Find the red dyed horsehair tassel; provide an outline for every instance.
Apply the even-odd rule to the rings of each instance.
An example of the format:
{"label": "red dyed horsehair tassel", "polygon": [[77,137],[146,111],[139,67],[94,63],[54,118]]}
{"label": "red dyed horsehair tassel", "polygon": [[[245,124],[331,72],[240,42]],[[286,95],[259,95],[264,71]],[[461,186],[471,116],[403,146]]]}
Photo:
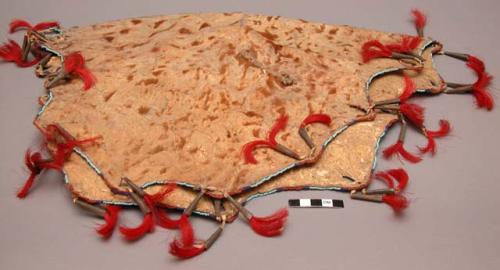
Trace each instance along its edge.
{"label": "red dyed horsehair tassel", "polygon": [[416,89],[415,83],[414,82],[409,76],[405,74],[403,78],[405,83],[405,87],[402,93],[399,98],[400,102],[405,102],[415,93]]}
{"label": "red dyed horsehair tassel", "polygon": [[430,131],[426,129],[424,129],[424,135],[427,137],[428,141],[426,146],[424,147],[419,147],[421,153],[424,154],[429,152],[433,155],[435,154],[436,150],[436,144],[434,139],[436,138],[440,138],[448,135],[451,129],[449,122],[446,120],[440,120],[439,123],[440,126],[439,130],[435,131]]}
{"label": "red dyed horsehair tassel", "polygon": [[[405,196],[401,194],[406,187],[409,179],[408,175],[404,169],[398,168],[400,169],[393,169],[386,171],[377,172],[374,178],[384,181],[387,185],[389,189],[370,190],[361,192],[355,192],[351,193],[351,198],[353,199],[377,202],[383,202],[390,206],[394,211],[398,213],[409,206],[409,200]],[[394,188],[394,180],[398,181],[398,186]]]}
{"label": "red dyed horsehair tassel", "polygon": [[404,141],[406,133],[407,127],[407,123],[403,120],[401,120],[401,128],[398,140],[395,144],[387,148],[383,151],[383,155],[385,158],[389,158],[395,154],[401,156],[406,160],[413,163],[417,163],[417,162],[421,161],[421,158],[408,152],[404,147]]}
{"label": "red dyed horsehair tassel", "polygon": [[314,123],[321,123],[328,126],[331,124],[331,117],[325,114],[311,114],[304,119],[300,125],[300,128],[304,128],[308,125]]}
{"label": "red dyed horsehair tassel", "polygon": [[257,217],[252,215],[249,220],[250,225],[255,232],[263,236],[270,237],[276,236],[281,234],[284,228],[284,225],[288,216],[288,211],[286,208],[282,208],[273,214],[269,216],[263,217]]}
{"label": "red dyed horsehair tassel", "polygon": [[120,209],[120,207],[118,206],[113,205],[110,205],[106,206],[106,213],[105,213],[103,218],[104,218],[105,223],[96,228],[97,233],[102,236],[102,238],[106,239],[110,237],[111,236],[113,232],[117,222]]}
{"label": "red dyed horsehair tassel", "polygon": [[257,162],[253,154],[253,150],[257,147],[265,147],[275,149],[278,145],[276,138],[277,134],[286,127],[288,119],[287,115],[283,115],[275,122],[268,134],[267,140],[257,140],[247,143],[243,146],[242,151],[243,156],[246,163],[256,164]]}
{"label": "red dyed horsehair tassel", "polygon": [[426,24],[427,20],[426,16],[419,10],[417,9],[413,9],[415,10],[412,10],[413,19],[415,26],[416,29],[419,36],[422,37],[424,36],[424,28]]}
{"label": "red dyed horsehair tassel", "polygon": [[421,38],[417,37],[404,36],[400,42],[392,44],[384,45],[378,40],[370,40],[366,42],[362,45],[361,55],[364,63],[368,62],[375,58],[389,58],[393,56],[393,53],[408,53],[417,48],[421,41]]}
{"label": "red dyed horsehair tassel", "polygon": [[129,241],[134,241],[139,239],[147,233],[155,231],[154,230],[154,223],[153,216],[152,212],[151,212],[144,215],[142,223],[138,226],[134,228],[130,228],[125,226],[120,226],[119,229],[124,238]]}
{"label": "red dyed horsehair tassel", "polygon": [[[484,64],[478,59],[469,55],[469,62],[468,60],[467,65],[476,72],[478,78],[476,82],[472,86],[472,92],[476,100],[478,107],[483,107],[488,110],[492,110],[494,106],[494,102],[493,98],[491,94],[487,89],[491,82],[492,78],[484,69]],[[479,69],[482,65],[482,71]],[[480,64],[476,62],[479,60]]]}
{"label": "red dyed horsehair tassel", "polygon": [[36,58],[30,61],[23,61],[22,56],[22,49],[19,44],[12,40],[9,40],[8,43],[4,43],[0,48],[0,59],[1,59],[7,62],[14,62],[19,67],[30,67],[38,63],[41,60],[38,58]]}
{"label": "red dyed horsehair tassel", "polygon": [[165,211],[163,211],[157,207],[157,203],[162,202],[166,196],[167,196],[175,189],[176,185],[175,183],[169,183],[159,192],[152,195],[148,194],[144,194],[144,200],[147,205],[151,210],[153,214],[156,224],[164,228],[170,229],[174,229],[178,228],[179,224],[179,220],[171,219]]}
{"label": "red dyed horsehair tassel", "polygon": [[424,121],[424,108],[416,104],[404,102],[403,101],[400,105],[400,112],[416,126],[419,127],[423,127]]}
{"label": "red dyed horsehair tassel", "polygon": [[473,70],[477,78],[476,82],[471,85],[459,85],[459,87],[451,90],[447,89],[446,93],[463,93],[472,92],[476,100],[476,103],[479,108],[485,108],[488,110],[492,110],[494,106],[494,102],[493,98],[491,94],[487,88],[491,83],[492,77],[486,72],[484,63],[479,59],[471,55],[458,53],[448,52],[444,52],[445,55],[464,61],[466,61],[466,65]]}
{"label": "red dyed horsehair tassel", "polygon": [[68,55],[64,57],[64,71],[68,74],[74,74],[78,76],[83,80],[84,84],[84,89],[87,90],[91,88],[95,83],[95,78],[89,70],[85,66],[85,60],[79,52],[75,52]]}
{"label": "red dyed horsehair tassel", "polygon": [[181,235],[180,239],[174,239],[170,244],[170,248],[169,252],[173,255],[179,258],[184,259],[190,258],[198,255],[207,249],[202,241],[196,241],[195,238],[193,229],[187,214],[183,214],[180,218],[178,223],[178,227],[180,231]]}
{"label": "red dyed horsehair tassel", "polygon": [[[26,197],[35,180],[36,176],[40,174],[45,169],[49,169],[62,170],[65,161],[73,151],[74,147],[80,146],[89,143],[95,142],[99,137],[82,140],[76,140],[72,138],[65,138],[66,142],[64,143],[57,143],[55,153],[51,159],[46,159],[42,158],[42,154],[39,152],[32,153],[29,148],[25,154],[24,162],[26,166],[30,171],[30,175],[29,177],[21,189],[17,192],[17,197],[21,199]],[[49,125],[45,134],[44,133],[46,141],[54,141],[55,139],[53,132],[63,132],[55,125]]]}
{"label": "red dyed horsehair tassel", "polygon": [[248,222],[253,230],[258,234],[263,236],[270,237],[277,236],[281,234],[284,228],[284,225],[288,216],[288,210],[285,208],[280,209],[273,214],[266,217],[258,217],[254,215],[233,198],[227,194],[225,196],[231,204],[233,204]]}
{"label": "red dyed horsehair tassel", "polygon": [[19,30],[24,29],[30,30],[39,31],[55,27],[59,28],[60,26],[58,22],[54,21],[42,22],[37,24],[33,26],[28,22],[24,20],[16,19],[15,19],[10,22],[9,27],[9,33],[13,33]]}

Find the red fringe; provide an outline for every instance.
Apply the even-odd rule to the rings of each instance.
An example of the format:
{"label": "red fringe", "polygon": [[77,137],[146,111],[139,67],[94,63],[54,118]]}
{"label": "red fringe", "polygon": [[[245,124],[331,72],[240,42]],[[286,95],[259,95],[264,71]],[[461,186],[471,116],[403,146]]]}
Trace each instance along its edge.
{"label": "red fringe", "polygon": [[494,101],[492,95],[488,92],[487,88],[491,82],[492,78],[488,73],[484,72],[482,72],[479,76],[477,81],[473,85],[473,94],[476,100],[477,105],[481,108],[482,107],[486,108],[488,110],[492,110],[494,106]]}
{"label": "red fringe", "polygon": [[205,247],[202,243],[199,247],[195,242],[195,239],[193,229],[189,220],[187,216],[183,214],[179,221],[179,229],[181,232],[181,239],[176,239],[170,243],[170,253],[175,256],[179,258],[184,259],[190,258],[200,254],[205,250]]}
{"label": "red fringe", "polygon": [[321,123],[328,126],[331,124],[331,117],[325,114],[311,114],[304,119],[300,125],[300,128],[303,128],[308,125],[314,123]]}
{"label": "red fringe", "polygon": [[404,149],[403,142],[399,141],[398,142],[391,146],[387,148],[383,151],[383,155],[385,158],[389,158],[395,154],[402,156],[404,159],[410,162],[415,163],[419,162],[423,159],[410,153],[406,150]]}
{"label": "red fringe", "polygon": [[416,36],[403,36],[401,42],[399,43],[389,44],[385,46],[387,48],[393,52],[406,53],[410,52],[416,49],[420,43],[422,39],[420,37]]}
{"label": "red fringe", "polygon": [[440,126],[439,130],[435,131],[431,131],[427,130],[427,134],[435,138],[439,138],[447,136],[450,133],[451,129],[450,123],[446,120],[442,119],[439,122],[439,126]]}
{"label": "red fringe", "polygon": [[409,202],[407,198],[404,196],[397,194],[393,195],[384,195],[382,199],[387,204],[396,212],[400,212],[409,206]]}
{"label": "red fringe", "polygon": [[476,73],[477,79],[473,86],[473,91],[472,93],[476,99],[476,103],[479,108],[485,108],[488,110],[492,110],[494,106],[494,101],[492,96],[487,89],[487,88],[491,82],[492,77],[486,72],[484,62],[477,58],[473,56],[469,55],[467,61],[466,65]]}
{"label": "red fringe", "polygon": [[397,168],[399,169],[392,169],[386,172],[391,176],[398,182],[398,186],[395,188],[397,192],[399,192],[403,191],[406,187],[408,183],[409,179],[409,177],[405,170],[401,168]]}
{"label": "red fringe", "polygon": [[101,237],[105,239],[109,238],[112,234],[117,222],[120,209],[120,207],[118,206],[112,205],[108,205],[106,208],[106,212],[104,216],[104,219],[105,223],[99,226],[96,230],[99,235],[101,235]]}
{"label": "red fringe", "polygon": [[439,121],[440,129],[436,131],[432,131],[426,130],[425,132],[426,138],[427,136],[428,141],[427,145],[424,147],[419,147],[420,151],[424,154],[429,152],[433,155],[435,154],[436,150],[436,145],[435,138],[438,138],[443,137],[449,134],[451,128],[449,122],[446,120],[441,120]]}
{"label": "red fringe", "polygon": [[24,162],[26,166],[30,171],[30,175],[21,189],[17,192],[17,197],[21,199],[26,197],[29,191],[32,186],[37,175],[41,173],[42,170],[46,168],[46,164],[43,160],[40,152],[36,152],[32,153],[29,148],[25,153]]}
{"label": "red fringe", "polygon": [[194,231],[187,215],[183,214],[180,218],[179,220],[179,224],[178,226],[181,233],[181,237],[180,240],[183,246],[192,246],[194,243],[195,238],[194,233]]}
{"label": "red fringe", "polygon": [[89,70],[85,66],[85,61],[83,57],[79,52],[75,52],[65,56],[64,65],[65,71],[71,74],[74,74],[78,76],[83,80],[84,84],[84,90],[90,89],[95,83],[95,78]]}
{"label": "red fringe", "polygon": [[288,116],[284,115],[278,119],[272,127],[269,133],[268,134],[268,142],[273,146],[277,145],[276,136],[276,135],[286,127],[288,120]]}
{"label": "red fringe", "polygon": [[425,27],[427,20],[426,16],[419,10],[417,9],[413,9],[412,12],[414,22],[416,29],[422,29]]}
{"label": "red fringe", "polygon": [[179,258],[180,259],[188,259],[196,256],[200,254],[206,250],[204,245],[202,245],[198,247],[193,245],[189,246],[184,246],[180,243],[178,241],[174,240],[174,241],[170,243],[170,248],[169,253]]}
{"label": "red fringe", "polygon": [[375,173],[375,178],[384,182],[388,187],[389,188],[394,188],[394,182],[391,176],[387,172],[381,171],[379,173],[378,171],[376,175]]}
{"label": "red fringe", "polygon": [[418,147],[421,153],[424,154],[429,152],[433,155],[435,155],[436,151],[436,143],[433,136],[426,134],[427,139],[428,141],[426,146],[424,147]]}
{"label": "red fringe", "polygon": [[372,59],[382,57],[391,57],[392,53],[392,51],[382,44],[380,41],[376,40],[372,40],[365,42],[362,47],[362,51],[361,51],[363,62],[367,62],[371,60]]}
{"label": "red fringe", "polygon": [[246,163],[257,164],[257,160],[255,158],[253,154],[253,151],[256,147],[261,146],[273,148],[273,145],[267,141],[263,140],[257,140],[245,144],[242,149],[242,153],[245,161]]}
{"label": "red fringe", "polygon": [[147,213],[149,214],[144,215],[143,221],[138,227],[132,228],[122,226],[121,225],[119,229],[122,234],[126,240],[130,241],[134,241],[139,239],[145,235],[146,233],[153,232],[154,228],[153,216],[152,213]]}
{"label": "red fringe", "polygon": [[405,87],[402,93],[399,98],[401,102],[405,102],[407,100],[415,93],[416,89],[414,81],[407,75],[405,73],[404,77]]}
{"label": "red fringe", "polygon": [[164,228],[171,229],[176,229],[179,224],[179,220],[174,220],[170,218],[166,212],[160,209],[156,205],[157,203],[162,201],[171,192],[175,189],[176,185],[175,183],[169,183],[159,192],[152,195],[145,194],[144,199],[149,208],[152,210],[154,218],[155,218],[156,224]]}
{"label": "red fringe", "polygon": [[20,45],[14,41],[10,39],[8,43],[4,43],[0,48],[0,59],[1,59],[8,62],[14,62],[19,67],[30,67],[38,63],[41,60],[38,58],[36,58],[30,61],[22,61],[22,49]]}
{"label": "red fringe", "polygon": [[275,213],[269,216],[265,217],[258,217],[252,216],[249,221],[252,228],[255,232],[263,236],[270,237],[276,236],[281,234],[284,228],[284,225],[288,216],[288,211],[286,208],[282,208]]}
{"label": "red fringe", "polygon": [[30,30],[39,31],[54,27],[60,27],[59,23],[54,21],[44,22],[39,23],[34,26],[33,26],[29,23],[26,21],[18,19],[12,20],[9,26],[9,32],[12,33],[22,29],[26,29]]}
{"label": "red fringe", "polygon": [[424,123],[424,108],[416,104],[404,102],[403,101],[400,105],[400,112],[414,124],[418,127],[422,127]]}

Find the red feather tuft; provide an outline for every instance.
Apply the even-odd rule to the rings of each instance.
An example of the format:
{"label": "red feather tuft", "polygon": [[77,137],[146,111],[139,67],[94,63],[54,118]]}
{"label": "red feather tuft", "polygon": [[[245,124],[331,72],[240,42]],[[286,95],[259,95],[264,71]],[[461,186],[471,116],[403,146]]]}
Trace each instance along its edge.
{"label": "red feather tuft", "polygon": [[85,66],[85,61],[83,57],[79,52],[75,52],[65,56],[64,61],[64,68],[67,73],[74,74],[78,76],[83,80],[84,84],[84,90],[90,89],[95,83],[95,78],[89,70]]}
{"label": "red feather tuft", "polygon": [[474,71],[478,76],[485,71],[485,65],[483,61],[471,55],[468,55],[466,65]]}
{"label": "red feather tuft", "polygon": [[379,180],[382,180],[388,187],[389,188],[394,188],[394,182],[391,176],[387,172],[381,171],[379,173],[378,171],[376,175],[375,173],[375,178]]}
{"label": "red feather tuft", "polygon": [[396,212],[400,212],[409,206],[409,202],[407,198],[401,195],[397,194],[395,195],[384,195],[383,198],[382,198],[385,203],[392,207],[392,209]]}
{"label": "red feather tuft", "polygon": [[398,182],[398,186],[395,188],[397,192],[399,192],[403,191],[406,187],[408,183],[409,179],[409,177],[405,170],[401,168],[397,169],[392,169],[386,172],[391,176]]}
{"label": "red feather tuft", "polygon": [[26,29],[30,30],[39,31],[54,27],[60,27],[59,23],[54,21],[44,22],[39,23],[34,26],[33,26],[29,23],[26,21],[18,19],[14,19],[9,25],[9,32],[12,33],[22,29]]}
{"label": "red feather tuft", "polygon": [[273,146],[277,145],[276,136],[276,135],[286,127],[288,120],[288,116],[284,115],[277,120],[276,121],[268,134],[268,142]]}
{"label": "red feather tuft", "polygon": [[385,45],[385,47],[393,52],[406,53],[410,52],[416,49],[420,43],[422,39],[420,37],[416,36],[403,36],[400,43],[397,43]]}
{"label": "red feather tuft", "polygon": [[108,205],[106,208],[106,212],[104,216],[104,219],[105,223],[99,226],[96,230],[99,235],[101,235],[101,237],[105,239],[109,238],[112,234],[117,222],[120,209],[120,207],[118,206],[112,205]]}
{"label": "red feather tuft", "polygon": [[161,202],[167,195],[175,189],[176,185],[175,183],[170,183],[165,186],[161,191],[152,195],[145,194],[144,199],[149,208],[152,210],[154,218],[155,218],[156,224],[164,228],[170,229],[174,229],[178,227],[179,220],[174,220],[170,218],[166,212],[158,208],[156,205],[157,202]]}
{"label": "red feather tuft", "polygon": [[491,82],[492,78],[488,73],[484,72],[483,72],[478,75],[479,76],[477,81],[473,85],[473,94],[476,99],[476,104],[477,102],[478,107],[483,107],[489,110],[492,110],[494,106],[494,101],[492,95],[488,92],[487,88]]}
{"label": "red feather tuft", "polygon": [[450,123],[446,120],[443,119],[439,121],[439,126],[440,126],[439,130],[435,131],[427,131],[427,134],[435,138],[439,138],[447,136],[450,132],[451,128]]}
{"label": "red feather tuft", "polygon": [[401,102],[403,102],[407,100],[415,93],[416,89],[414,81],[408,76],[405,73],[404,77],[405,87],[402,93],[399,98]]}
{"label": "red feather tuft", "polygon": [[205,246],[204,245],[196,246],[193,245],[189,246],[185,246],[177,240],[174,240],[174,241],[170,243],[170,248],[169,253],[179,258],[180,259],[186,259],[194,257],[200,254],[206,250]]}
{"label": "red feather tuft", "polygon": [[325,114],[311,114],[304,119],[300,125],[300,128],[303,128],[308,125],[312,123],[321,123],[328,126],[331,124],[331,117]]}
{"label": "red feather tuft", "polygon": [[26,197],[29,191],[33,184],[34,180],[38,174],[32,173],[31,173],[27,180],[25,182],[22,188],[18,191],[17,196],[18,198],[22,199]]}
{"label": "red feather tuft", "polygon": [[427,133],[427,137],[426,135],[428,141],[426,146],[424,147],[418,147],[421,153],[424,154],[429,152],[433,155],[435,155],[436,151],[436,143],[433,136],[432,136],[428,134]]}
{"label": "red feather tuft", "polygon": [[14,62],[19,67],[30,67],[34,65],[39,62],[40,58],[36,58],[30,61],[23,61],[22,58],[22,49],[19,44],[12,40],[11,41],[10,39],[8,43],[4,43],[0,48],[0,59],[1,59],[8,62]]}
{"label": "red feather tuft", "polygon": [[170,253],[175,256],[180,257],[178,258],[185,259],[190,258],[200,254],[205,250],[205,246],[199,243],[195,243],[195,239],[193,229],[187,215],[183,214],[179,221],[179,229],[181,232],[181,239],[175,239],[170,245]]}
{"label": "red feather tuft", "polygon": [[404,102],[400,104],[400,112],[414,124],[418,127],[422,127],[424,123],[424,108],[416,104]]}
{"label": "red feather tuft", "polygon": [[426,16],[419,10],[417,9],[413,9],[415,10],[412,10],[413,19],[416,29],[421,29],[422,31],[425,26],[427,21],[427,20]]}
{"label": "red feather tuft", "polygon": [[134,241],[139,239],[145,235],[145,234],[153,231],[154,229],[154,225],[152,213],[147,213],[149,214],[144,215],[143,221],[138,227],[132,228],[127,227],[123,226],[120,226],[120,231],[126,240],[130,241]]}
{"label": "red feather tuft", "polygon": [[30,171],[30,175],[21,189],[17,192],[17,197],[21,199],[26,197],[29,192],[29,191],[32,186],[37,175],[40,174],[43,169],[46,168],[45,163],[42,159],[42,156],[40,152],[36,152],[32,153],[29,149],[25,152],[24,162],[26,166]]}
{"label": "red feather tuft", "polygon": [[181,236],[180,240],[183,246],[192,246],[194,243],[195,238],[193,229],[191,224],[187,215],[184,214],[180,217],[178,226],[181,234]]}
{"label": "red feather tuft", "polygon": [[380,41],[376,40],[372,40],[368,41],[363,44],[361,54],[362,54],[363,62],[367,62],[371,60],[372,59],[382,57],[391,57],[392,53],[392,51],[382,44]]}
{"label": "red feather tuft", "polygon": [[389,158],[395,154],[401,156],[406,160],[410,162],[415,163],[419,162],[423,159],[410,153],[406,150],[404,149],[403,142],[399,141],[398,142],[391,146],[387,148],[383,151],[383,155],[385,158]]}
{"label": "red feather tuft", "polygon": [[272,144],[267,141],[263,140],[257,140],[245,144],[242,149],[242,153],[245,161],[246,163],[257,164],[257,160],[255,158],[253,154],[253,150],[258,146],[273,147]]}
{"label": "red feather tuft", "polygon": [[282,208],[275,213],[269,216],[265,217],[258,217],[252,216],[249,221],[252,228],[255,232],[263,236],[270,237],[276,236],[281,234],[284,228],[284,225],[288,216],[288,212],[286,208]]}

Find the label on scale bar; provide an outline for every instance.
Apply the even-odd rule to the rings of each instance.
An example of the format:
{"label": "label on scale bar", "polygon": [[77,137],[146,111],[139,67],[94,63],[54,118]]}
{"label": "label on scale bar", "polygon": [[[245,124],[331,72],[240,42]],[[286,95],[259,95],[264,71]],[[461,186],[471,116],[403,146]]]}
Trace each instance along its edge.
{"label": "label on scale bar", "polygon": [[343,208],[344,204],[342,200],[324,199],[290,199],[289,202],[289,207],[310,208]]}

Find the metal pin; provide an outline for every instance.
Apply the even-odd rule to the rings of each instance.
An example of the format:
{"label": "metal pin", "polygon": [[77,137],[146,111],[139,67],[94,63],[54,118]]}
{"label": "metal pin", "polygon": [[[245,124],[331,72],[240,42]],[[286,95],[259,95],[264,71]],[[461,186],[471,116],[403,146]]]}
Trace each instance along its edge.
{"label": "metal pin", "polygon": [[375,107],[380,106],[394,104],[400,103],[400,99],[398,98],[395,98],[391,99],[380,101],[375,102]]}
{"label": "metal pin", "polygon": [[141,188],[128,178],[123,176],[121,180],[125,182],[133,191],[135,193],[141,197],[144,197],[145,194],[142,188]]}
{"label": "metal pin", "polygon": [[93,205],[82,200],[78,198],[74,198],[73,201],[75,204],[92,213],[98,216],[99,217],[104,218],[106,211],[104,208],[97,206]]}
{"label": "metal pin", "polygon": [[396,59],[406,59],[416,61],[420,63],[424,62],[424,59],[419,55],[414,54],[412,53],[408,54],[402,53],[393,52],[391,56],[391,58]]}
{"label": "metal pin", "polygon": [[50,60],[53,55],[51,54],[53,53],[50,53],[48,54],[42,58],[42,60],[38,63],[40,64],[37,64],[43,68],[45,68],[47,64]]}
{"label": "metal pin", "polygon": [[299,127],[299,134],[304,141],[305,141],[309,148],[313,149],[315,146],[305,127],[301,127],[300,129]]}
{"label": "metal pin", "polygon": [[25,35],[23,40],[22,49],[22,54],[21,58],[23,62],[27,61],[29,53],[31,49],[31,42],[27,36],[28,35]]}
{"label": "metal pin", "polygon": [[360,192],[354,192],[356,193],[351,193],[351,198],[357,200],[361,200],[375,202],[383,202],[383,194],[364,194]]}
{"label": "metal pin", "polygon": [[407,125],[406,121],[402,118],[401,119],[401,127],[400,132],[398,137],[398,141],[403,142],[404,142],[407,130]]}
{"label": "metal pin", "polygon": [[450,94],[461,94],[468,93],[474,90],[472,85],[464,85],[462,86],[461,86],[450,89],[449,88],[444,91],[445,93]]}
{"label": "metal pin", "polygon": [[222,207],[222,203],[220,199],[215,199],[213,200],[214,212],[217,219],[220,219],[221,211]]}
{"label": "metal pin", "polygon": [[131,199],[137,204],[143,214],[146,215],[150,213],[151,213],[151,209],[148,207],[144,201],[139,195],[132,191],[128,194]]}
{"label": "metal pin", "polygon": [[225,220],[224,218],[221,224],[213,234],[206,240],[204,242],[205,249],[209,249],[221,235],[225,225]]}
{"label": "metal pin", "polygon": [[469,56],[468,54],[452,52],[444,51],[443,54],[450,57],[463,61],[468,61]]}
{"label": "metal pin", "polygon": [[187,216],[191,215],[191,213],[192,213],[199,202],[204,195],[206,190],[202,189],[200,191],[188,207],[184,210],[183,214]]}
{"label": "metal pin", "polygon": [[364,190],[363,191],[364,194],[368,195],[385,194],[395,194],[395,190],[392,188],[384,188],[382,189]]}
{"label": "metal pin", "polygon": [[299,155],[290,149],[278,143],[277,143],[275,147],[273,148],[277,151],[285,155],[297,160],[300,160],[301,158]]}
{"label": "metal pin", "polygon": [[252,215],[252,213],[245,208],[238,202],[228,194],[225,194],[225,196],[233,206],[235,206],[238,210],[243,216],[248,222],[251,219]]}
{"label": "metal pin", "polygon": [[67,74],[62,69],[54,78],[49,81],[48,82],[45,87],[48,89],[49,89],[54,86],[57,82],[65,78],[66,78]]}

